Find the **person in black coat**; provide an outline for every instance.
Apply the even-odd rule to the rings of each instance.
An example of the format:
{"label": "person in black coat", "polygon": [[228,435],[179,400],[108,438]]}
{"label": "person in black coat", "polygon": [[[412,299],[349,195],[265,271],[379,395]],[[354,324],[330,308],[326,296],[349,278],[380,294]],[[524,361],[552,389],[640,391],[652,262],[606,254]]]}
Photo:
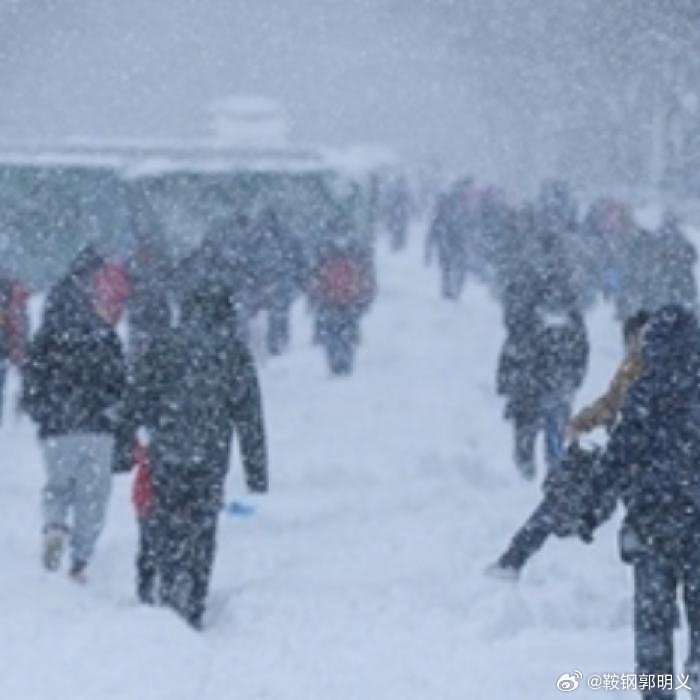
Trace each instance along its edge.
{"label": "person in black coat", "polygon": [[287,228],[275,210],[269,207],[262,210],[251,225],[243,247],[243,263],[235,271],[236,275],[246,277],[250,307],[247,312],[252,316],[260,310],[267,311],[266,346],[271,355],[279,355],[286,349],[290,341],[290,311],[295,297],[302,291],[305,266],[300,244]]}
{"label": "person in black coat", "polygon": [[540,431],[544,432],[547,464],[549,469],[557,465],[563,454],[564,430],[569,417],[574,393],[582,383],[588,361],[589,347],[584,319],[577,307],[574,296],[560,278],[555,286],[552,279],[542,276],[535,267],[524,264],[512,272],[504,289],[503,303],[506,338],[499,358],[497,372],[497,392],[507,398],[504,416],[513,422],[515,438],[515,464],[525,478],[532,479],[535,475],[535,442]]}
{"label": "person in black coat", "polygon": [[224,483],[229,464],[231,440],[236,430],[248,486],[254,493],[268,490],[267,455],[260,390],[253,360],[245,345],[237,338],[231,320],[234,314],[232,293],[229,288],[217,284],[192,288],[183,299],[180,325],[155,342],[144,354],[137,365],[127,398],[115,456],[115,471],[130,469],[135,432],[143,427],[149,435],[149,460],[152,473],[153,509],[145,545],[153,554],[151,562],[140,556],[138,588],[142,601],[154,598],[154,587],[158,577],[160,601],[173,608],[195,628],[201,628],[214,556],[217,518],[222,504]]}
{"label": "person in black coat", "polygon": [[330,371],[336,375],[347,375],[353,371],[356,352],[361,340],[360,325],[361,318],[369,309],[377,293],[377,283],[373,255],[373,247],[357,240],[350,235],[342,235],[349,231],[346,217],[340,216],[332,228],[335,238],[330,235],[319,248],[312,266],[307,287],[309,303],[315,314],[314,338],[324,347]]}
{"label": "person in black coat", "polygon": [[[121,344],[114,327],[121,317],[128,292],[126,276],[121,266],[105,262],[93,249],[85,249],[78,257],[66,276],[49,293],[41,326],[29,346],[23,368],[22,406],[38,425],[38,432],[46,463],[48,478],[43,490],[44,536],[43,563],[50,570],[56,570],[60,565],[66,534],[70,533],[72,555],[71,574],[81,581],[103,526],[110,490],[110,463],[117,412],[126,384],[126,366]],[[73,513],[72,527],[67,526],[69,510]]]}
{"label": "person in black coat", "polygon": [[436,249],[441,278],[441,295],[448,299],[457,299],[461,294],[466,279],[468,248],[468,235],[476,217],[476,213],[469,210],[468,203],[469,196],[473,191],[473,180],[467,176],[456,182],[447,193],[441,194],[436,203],[434,214],[426,241],[425,260],[428,265],[431,261],[434,248]]}
{"label": "person in black coat", "polygon": [[[686,307],[670,304],[652,314],[642,345],[643,372],[627,393],[620,417],[594,475],[592,492],[597,497],[591,502],[586,518],[590,532],[609,514],[599,506],[599,500],[612,494],[621,497],[626,507],[626,514],[620,534],[620,549],[622,560],[634,566],[635,642],[637,674],[673,677],[673,635],[677,589],[682,586],[690,637],[687,672],[691,675],[690,688],[700,688],[700,328],[693,312]],[[653,688],[642,693],[643,700],[665,700],[675,697],[672,689]]]}

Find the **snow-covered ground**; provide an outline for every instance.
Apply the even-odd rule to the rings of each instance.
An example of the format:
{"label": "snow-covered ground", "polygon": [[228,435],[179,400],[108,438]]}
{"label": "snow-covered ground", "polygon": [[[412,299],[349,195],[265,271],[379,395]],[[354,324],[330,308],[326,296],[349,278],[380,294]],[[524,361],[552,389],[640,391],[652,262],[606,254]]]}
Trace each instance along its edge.
{"label": "snow-covered ground", "polygon": [[[380,295],[364,325],[357,372],[349,379],[329,378],[320,350],[310,344],[310,324],[301,304],[295,309],[293,347],[285,357],[264,363],[261,368],[271,459],[271,494],[255,501],[256,513],[247,519],[222,514],[208,628],[198,635],[167,610],[137,605],[133,590],[136,531],[129,495],[131,476],[116,476],[108,522],[85,587],[43,570],[39,562],[39,495],[44,471],[30,422],[17,419],[8,407],[1,432],[0,501],[0,698],[11,700],[356,700],[543,700],[562,696],[555,686],[560,675],[579,669],[585,677],[573,698],[637,697],[621,691],[593,691],[584,686],[591,673],[634,673],[630,571],[616,558],[616,520],[601,529],[592,545],[554,539],[534,558],[517,585],[489,580],[482,573],[539,499],[539,486],[522,482],[511,463],[511,434],[494,391],[494,371],[503,333],[499,308],[483,289],[471,283],[458,304],[439,299],[436,271],[421,266],[422,231],[416,229],[410,250],[397,256],[379,249]],[[589,317],[593,353],[590,373],[577,402],[589,400],[605,385],[621,353],[619,330],[608,307],[598,306]],[[253,502],[244,492],[237,454],[229,478],[228,497]],[[680,665],[685,646],[682,632],[678,636]]]}

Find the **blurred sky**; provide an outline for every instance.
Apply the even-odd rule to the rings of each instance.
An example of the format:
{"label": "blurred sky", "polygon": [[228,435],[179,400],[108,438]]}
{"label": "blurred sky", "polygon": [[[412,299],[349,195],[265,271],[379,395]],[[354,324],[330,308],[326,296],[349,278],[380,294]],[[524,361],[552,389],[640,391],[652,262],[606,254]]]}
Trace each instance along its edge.
{"label": "blurred sky", "polygon": [[205,103],[228,94],[277,97],[291,114],[295,137],[304,142],[339,144],[365,142],[389,144],[408,157],[435,155],[448,165],[469,167],[488,177],[535,178],[534,165],[545,171],[549,165],[548,134],[565,123],[582,94],[594,90],[599,75],[591,61],[600,47],[588,43],[582,24],[590,21],[590,7],[630,4],[624,0],[423,0],[3,0],[0,11],[0,134],[6,138],[88,134],[188,136],[206,132]]}

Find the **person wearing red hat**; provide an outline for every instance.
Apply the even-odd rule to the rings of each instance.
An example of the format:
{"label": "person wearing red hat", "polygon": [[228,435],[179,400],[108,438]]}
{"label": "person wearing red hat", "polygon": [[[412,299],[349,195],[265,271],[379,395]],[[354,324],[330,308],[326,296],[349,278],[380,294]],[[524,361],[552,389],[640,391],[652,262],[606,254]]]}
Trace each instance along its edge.
{"label": "person wearing red hat", "polygon": [[88,564],[103,526],[111,487],[111,462],[119,405],[126,386],[126,366],[122,346],[114,327],[120,319],[128,296],[129,287],[126,273],[120,264],[107,261],[90,248],[82,251],[67,274],[49,293],[40,328],[29,346],[23,369],[22,406],[38,425],[38,432],[46,463],[47,479],[42,496],[44,524],[43,564],[51,572],[59,568],[68,535],[71,551],[70,575],[76,580],[84,581]]}

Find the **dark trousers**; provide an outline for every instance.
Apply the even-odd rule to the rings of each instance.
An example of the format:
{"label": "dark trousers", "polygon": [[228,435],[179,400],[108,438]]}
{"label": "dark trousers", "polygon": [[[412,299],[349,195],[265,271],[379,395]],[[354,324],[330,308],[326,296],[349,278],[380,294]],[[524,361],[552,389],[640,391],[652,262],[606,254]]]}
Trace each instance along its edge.
{"label": "dark trousers", "polygon": [[518,468],[527,472],[525,476],[534,476],[535,452],[535,445],[536,439],[539,429],[538,419],[524,416],[517,416],[514,421],[515,443],[515,460]]}
{"label": "dark trousers", "polygon": [[154,603],[158,571],[158,547],[160,531],[158,520],[155,513],[151,513],[138,519],[139,533],[139,546],[136,560],[137,582],[137,593],[140,600],[146,603]]}
{"label": "dark trousers", "polygon": [[223,478],[219,476],[185,474],[175,469],[170,469],[167,477],[155,480],[155,536],[161,601],[172,608],[194,627],[201,628],[215,552],[216,527],[222,500]]}
{"label": "dark trousers", "polygon": [[553,400],[541,408],[540,414],[528,414],[524,413],[514,415],[515,447],[515,458],[516,464],[523,474],[529,477],[534,476],[535,450],[536,439],[541,429],[544,433],[545,445],[545,457],[548,470],[556,468],[564,455],[564,431],[570,416],[570,403],[567,397],[557,400]]}
{"label": "dark trousers", "polygon": [[503,566],[520,570],[532,555],[539,550],[552,532],[552,515],[547,500],[543,499],[512,539],[508,548],[499,559],[499,563]]}
{"label": "dark trousers", "polygon": [[289,344],[290,338],[290,320],[289,316],[290,310],[289,306],[279,304],[275,304],[268,310],[267,327],[267,348],[270,354],[277,355],[283,352]]}
{"label": "dark trousers", "polygon": [[[700,552],[697,541],[693,538],[693,546],[683,546],[681,556],[667,556],[654,551],[641,552],[634,563],[634,580],[635,596],[634,603],[635,651],[637,674],[672,675],[675,681],[673,662],[673,634],[676,615],[676,599],[678,586],[682,586],[685,609],[690,635],[690,645],[688,668],[697,667],[700,660]],[[675,692],[665,689],[651,688],[642,692],[642,700],[669,700],[675,697]],[[690,687],[695,689],[700,679],[691,677]]]}

